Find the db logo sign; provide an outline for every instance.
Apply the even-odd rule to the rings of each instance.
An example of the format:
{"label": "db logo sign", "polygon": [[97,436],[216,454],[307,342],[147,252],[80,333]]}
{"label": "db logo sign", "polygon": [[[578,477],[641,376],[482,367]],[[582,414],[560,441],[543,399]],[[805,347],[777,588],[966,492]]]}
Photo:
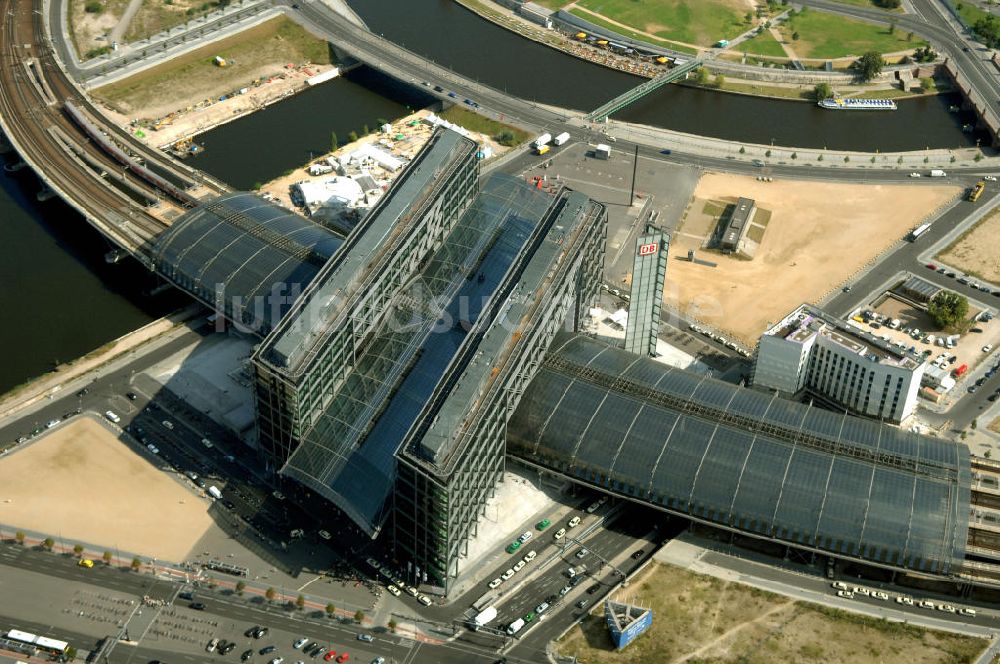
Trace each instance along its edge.
{"label": "db logo sign", "polygon": [[640,245],[638,252],[638,256],[646,256],[655,254],[658,250],[658,243],[650,243],[648,244]]}

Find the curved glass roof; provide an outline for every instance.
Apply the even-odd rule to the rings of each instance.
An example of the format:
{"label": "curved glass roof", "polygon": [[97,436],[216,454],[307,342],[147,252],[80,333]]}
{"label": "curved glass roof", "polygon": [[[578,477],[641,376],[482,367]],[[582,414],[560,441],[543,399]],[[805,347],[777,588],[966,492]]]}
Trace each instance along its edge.
{"label": "curved glass roof", "polygon": [[963,560],[968,529],[970,472],[967,448],[871,421],[818,409],[673,368],[581,336],[561,337],[524,395],[508,426],[508,452],[614,491],[639,498],[677,512],[757,535],[887,565],[940,573],[956,571]]}
{"label": "curved glass roof", "polygon": [[225,313],[227,318],[261,335],[266,334],[273,327],[319,270],[341,245],[344,239],[332,231],[252,193],[239,192],[225,195],[185,213],[157,238],[151,253],[157,270],[172,282]]}

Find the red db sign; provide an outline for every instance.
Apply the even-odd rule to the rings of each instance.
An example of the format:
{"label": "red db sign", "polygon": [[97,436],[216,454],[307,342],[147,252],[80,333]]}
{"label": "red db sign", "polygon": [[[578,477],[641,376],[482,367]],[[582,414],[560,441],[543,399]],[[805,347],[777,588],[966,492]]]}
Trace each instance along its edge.
{"label": "red db sign", "polygon": [[648,244],[640,245],[638,252],[638,256],[646,256],[654,254],[658,251],[658,243],[650,243]]}

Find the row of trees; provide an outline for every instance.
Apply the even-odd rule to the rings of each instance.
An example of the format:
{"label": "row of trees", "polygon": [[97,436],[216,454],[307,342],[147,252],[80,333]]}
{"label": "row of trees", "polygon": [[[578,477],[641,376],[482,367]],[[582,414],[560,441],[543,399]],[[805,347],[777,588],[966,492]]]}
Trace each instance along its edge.
{"label": "row of trees", "polygon": [[[358,140],[362,137],[373,133],[368,124],[364,124],[360,135],[357,131],[351,130],[347,135],[347,142],[352,143]],[[336,151],[340,146],[338,136],[336,132],[331,132],[331,146],[330,151]],[[381,128],[383,125],[388,124],[388,120],[384,118],[378,118],[376,121],[376,127]]]}

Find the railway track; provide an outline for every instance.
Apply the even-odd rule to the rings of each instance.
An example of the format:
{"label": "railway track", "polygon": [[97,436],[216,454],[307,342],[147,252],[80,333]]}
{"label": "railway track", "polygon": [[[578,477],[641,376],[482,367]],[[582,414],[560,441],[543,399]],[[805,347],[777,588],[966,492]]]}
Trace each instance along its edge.
{"label": "railway track", "polygon": [[[40,0],[0,0],[3,43],[0,53],[0,122],[13,145],[46,183],[83,214],[87,221],[113,242],[149,265],[146,250],[172,219],[194,204],[228,191],[228,187],[191,168],[178,164],[158,151],[132,139],[127,132],[104,121],[60,66],[48,42]],[[88,115],[106,137],[103,147],[87,135],[82,126],[67,114],[66,100]],[[151,171],[156,175],[141,182],[121,161],[122,151],[137,160],[137,170]],[[150,190],[150,181],[160,182],[164,186]],[[156,200],[149,204],[152,192]]]}

